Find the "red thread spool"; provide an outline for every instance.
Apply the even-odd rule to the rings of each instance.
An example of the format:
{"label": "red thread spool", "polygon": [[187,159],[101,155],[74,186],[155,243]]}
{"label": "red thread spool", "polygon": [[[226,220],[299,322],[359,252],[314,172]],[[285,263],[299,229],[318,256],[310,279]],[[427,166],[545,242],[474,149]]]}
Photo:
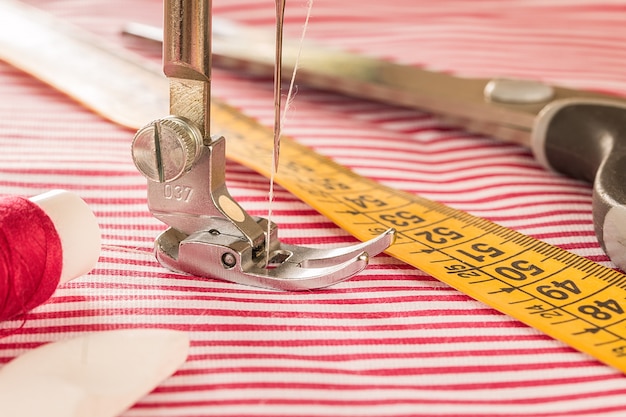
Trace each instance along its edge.
{"label": "red thread spool", "polygon": [[19,197],[7,197],[0,199],[0,321],[22,314],[43,303],[50,298],[60,283],[66,282],[90,271],[97,261],[100,251],[100,231],[95,217],[87,205],[76,195],[63,191],[52,191],[30,199]]}

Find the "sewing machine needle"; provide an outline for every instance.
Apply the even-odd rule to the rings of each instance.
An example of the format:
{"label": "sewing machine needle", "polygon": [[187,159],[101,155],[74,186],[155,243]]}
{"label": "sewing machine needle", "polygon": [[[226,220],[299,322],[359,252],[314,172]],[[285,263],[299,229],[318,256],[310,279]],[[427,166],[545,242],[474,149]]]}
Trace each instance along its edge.
{"label": "sewing machine needle", "polygon": [[[363,270],[371,258],[390,246],[394,242],[395,231],[390,229],[367,241],[338,248],[325,249],[283,244],[278,237],[278,225],[271,225],[266,238],[268,220],[248,214],[229,193],[226,184],[226,138],[221,135],[211,135],[209,119],[211,68],[211,0],[164,0],[164,71],[170,83],[170,115],[153,120],[138,130],[131,146],[132,160],[147,180],[148,208],[153,215],[170,227],[156,238],[155,255],[163,265],[177,272],[222,279],[233,282],[283,290],[308,290],[329,286],[347,279]],[[116,114],[121,106],[105,109],[96,102],[111,98],[116,103],[138,96],[140,105],[162,107],[168,98],[150,91],[165,87],[162,76],[154,77],[151,71],[142,69],[133,58],[118,55],[74,28],[70,30],[60,22],[20,4],[0,0],[0,16],[11,16],[9,30],[0,24],[0,52],[14,52],[19,67],[23,68],[107,114]],[[252,123],[252,130],[243,134],[258,135],[251,140],[263,140],[264,129]],[[113,89],[111,83],[97,82],[109,79],[121,81],[125,88]],[[233,111],[234,115],[244,127],[251,121]],[[217,129],[229,130],[228,123],[217,120]],[[95,61],[98,65],[83,72],[85,63]],[[95,86],[103,87],[95,94],[86,94]],[[213,110],[227,109],[215,101]],[[266,247],[271,245],[268,260]],[[53,49],[55,53],[41,53]]]}
{"label": "sewing machine needle", "polygon": [[272,162],[268,198],[268,226],[266,234],[268,240],[266,257],[268,262],[266,266],[269,266],[270,258],[270,254],[269,250],[270,246],[269,241],[271,235],[270,230],[272,211],[272,205],[274,197],[274,186],[275,176],[278,171],[280,149],[281,125],[282,75],[282,59],[283,29],[285,5],[285,0],[275,0],[276,10],[275,54],[274,67],[274,88],[273,92],[274,98],[274,115],[273,138],[273,145]]}
{"label": "sewing machine needle", "polygon": [[282,91],[281,87],[282,71],[282,58],[283,30],[285,6],[285,0],[276,0],[276,22],[275,45],[274,81],[274,129],[273,166],[274,173],[278,170],[280,147],[281,123],[281,95]]}

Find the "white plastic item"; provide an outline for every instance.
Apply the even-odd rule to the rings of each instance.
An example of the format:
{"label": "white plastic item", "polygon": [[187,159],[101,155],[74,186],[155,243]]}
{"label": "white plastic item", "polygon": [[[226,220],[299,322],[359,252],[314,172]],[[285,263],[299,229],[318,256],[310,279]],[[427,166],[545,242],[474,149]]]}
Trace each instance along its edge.
{"label": "white plastic item", "polygon": [[101,234],[97,219],[87,204],[78,195],[62,190],[53,190],[29,199],[42,208],[52,221],[60,238],[63,252],[63,264],[61,276],[61,284],[92,271],[99,258],[101,249]]}
{"label": "white plastic item", "polygon": [[183,364],[188,356],[189,342],[188,333],[163,329],[133,329],[91,333],[75,338],[45,345],[30,351],[15,359],[0,369],[0,417],[113,417],[119,415],[155,388]]}

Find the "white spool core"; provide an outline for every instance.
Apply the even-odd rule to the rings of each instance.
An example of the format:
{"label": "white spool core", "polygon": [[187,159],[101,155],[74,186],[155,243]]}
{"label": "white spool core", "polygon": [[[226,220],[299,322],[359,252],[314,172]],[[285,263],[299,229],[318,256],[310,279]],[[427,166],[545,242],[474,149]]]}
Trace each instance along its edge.
{"label": "white spool core", "polygon": [[42,208],[52,221],[61,241],[63,256],[61,283],[67,282],[91,271],[99,259],[101,248],[101,237],[99,225],[95,216],[89,207],[81,198],[74,194],[63,190],[53,190],[29,199]]}

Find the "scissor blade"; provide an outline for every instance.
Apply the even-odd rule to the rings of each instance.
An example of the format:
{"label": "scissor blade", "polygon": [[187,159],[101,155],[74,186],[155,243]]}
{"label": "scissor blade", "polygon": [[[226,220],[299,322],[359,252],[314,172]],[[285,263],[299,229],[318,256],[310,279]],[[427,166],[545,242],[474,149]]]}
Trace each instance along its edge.
{"label": "scissor blade", "polygon": [[[606,95],[546,85],[538,81],[466,78],[425,70],[416,66],[399,64],[359,54],[333,49],[311,42],[305,42],[301,49],[297,44],[286,39],[283,45],[283,60],[284,74],[290,74],[298,61],[298,82],[322,89],[334,91],[353,96],[431,112],[471,131],[497,137],[504,140],[530,146],[530,132],[540,111],[550,103],[565,98],[610,98]],[[273,38],[270,33],[224,20],[214,18],[213,61],[215,66],[244,71],[258,75],[271,75],[274,70],[274,55]],[[127,33],[159,41],[159,30],[145,26],[133,24],[128,26]]]}

